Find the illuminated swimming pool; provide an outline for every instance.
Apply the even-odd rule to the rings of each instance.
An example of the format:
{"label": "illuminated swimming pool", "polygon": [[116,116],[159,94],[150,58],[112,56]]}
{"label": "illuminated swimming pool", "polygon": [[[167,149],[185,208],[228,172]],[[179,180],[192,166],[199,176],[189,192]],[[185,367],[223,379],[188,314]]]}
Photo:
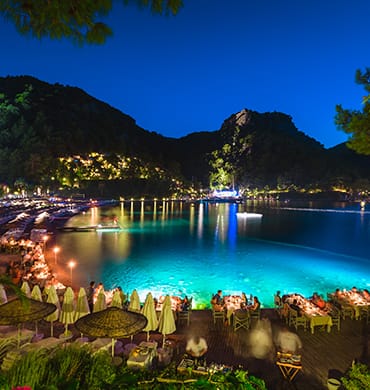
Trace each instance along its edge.
{"label": "illuminated swimming pool", "polygon": [[[242,292],[258,296],[265,307],[271,307],[274,291],[279,290],[283,293],[298,292],[310,297],[314,291],[324,294],[337,288],[351,288],[354,284],[359,288],[370,287],[370,253],[368,245],[370,233],[370,213],[366,210],[361,212],[356,206],[338,205],[321,208],[297,207],[275,204],[267,205],[251,204],[205,203],[196,204],[161,202],[133,202],[123,203],[118,207],[106,209],[93,209],[70,220],[69,224],[75,226],[110,222],[115,217],[124,229],[120,232],[59,233],[57,242],[62,248],[64,259],[74,258],[79,262],[73,279],[85,287],[91,280],[102,281],[108,290],[119,285],[129,294],[135,287],[143,301],[149,290],[156,296],[167,294],[192,296],[196,307],[201,308],[209,305],[211,295],[221,288],[225,294],[238,294]],[[251,218],[240,215],[245,211],[264,214],[261,218]]]}

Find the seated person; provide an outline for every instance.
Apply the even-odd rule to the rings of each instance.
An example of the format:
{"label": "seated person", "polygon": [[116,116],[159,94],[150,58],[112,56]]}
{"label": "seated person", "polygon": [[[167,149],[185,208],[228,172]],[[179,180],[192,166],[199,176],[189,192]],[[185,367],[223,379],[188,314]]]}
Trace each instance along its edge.
{"label": "seated person", "polygon": [[223,305],[222,290],[218,290],[216,294],[212,297],[211,302],[213,309],[213,310],[218,311],[222,311],[223,309]]}
{"label": "seated person", "polygon": [[315,303],[320,309],[325,309],[326,307],[326,303],[320,296]]}
{"label": "seated person", "polygon": [[206,340],[198,335],[196,335],[189,339],[186,346],[186,352],[191,356],[197,359],[202,358],[204,359],[204,355],[205,355],[208,349],[207,345]]}
{"label": "seated person", "polygon": [[249,305],[249,310],[255,311],[260,309],[261,304],[257,296],[254,296],[253,301],[253,303],[250,307]]}
{"label": "seated person", "polygon": [[335,291],[334,296],[338,299],[340,299],[344,297],[343,293],[342,292],[338,287]]}
{"label": "seated person", "polygon": [[242,298],[242,303],[247,304],[248,300],[247,296],[246,296],[245,292],[242,292],[241,296]]}
{"label": "seated person", "polygon": [[368,301],[370,301],[370,294],[368,290],[366,289],[365,288],[362,292],[363,297]]}
{"label": "seated person", "polygon": [[189,311],[191,304],[191,303],[188,298],[189,297],[185,296],[181,303],[181,311]]}
{"label": "seated person", "polygon": [[250,315],[247,306],[243,303],[242,302],[240,309],[235,310],[234,315],[234,316],[239,318],[241,319],[250,317]]}
{"label": "seated person", "polygon": [[277,291],[275,295],[274,296],[274,303],[275,307],[279,308],[280,307],[282,306],[282,299],[280,295],[280,291]]}
{"label": "seated person", "polygon": [[317,303],[316,302],[319,297],[318,293],[316,292],[314,292],[311,298],[311,300],[313,303]]}
{"label": "seated person", "polygon": [[292,303],[289,305],[291,309],[295,310],[296,311],[298,316],[301,316],[302,314],[301,309],[298,305],[297,303],[297,299],[294,299]]}
{"label": "seated person", "polygon": [[326,303],[319,294],[315,292],[313,295],[311,300],[312,302],[313,303],[321,309],[324,309],[326,307]]}

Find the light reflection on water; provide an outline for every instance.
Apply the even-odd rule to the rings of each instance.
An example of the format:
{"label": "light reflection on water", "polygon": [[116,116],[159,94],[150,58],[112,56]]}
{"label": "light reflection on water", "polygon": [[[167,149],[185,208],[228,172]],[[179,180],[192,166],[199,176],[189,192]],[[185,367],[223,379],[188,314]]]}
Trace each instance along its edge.
{"label": "light reflection on water", "polygon": [[[57,237],[57,244],[62,247],[61,255],[67,260],[73,257],[79,262],[73,278],[85,287],[91,280],[102,281],[108,290],[119,285],[129,294],[136,287],[143,302],[149,290],[156,296],[167,294],[192,296],[197,307],[208,305],[212,294],[220,288],[226,294],[238,294],[242,292],[258,296],[265,307],[272,306],[272,298],[275,291],[280,289],[282,293],[297,292],[310,296],[314,290],[325,295],[336,288],[350,288],[354,285],[360,288],[370,287],[369,266],[370,262],[368,246],[370,217],[367,213],[338,213],[318,211],[306,212],[298,210],[271,207],[267,208],[258,205],[216,204],[201,203],[193,205],[182,203],[161,201],[157,202],[129,202],[113,208],[95,208],[70,220],[67,225],[76,226],[95,225],[101,223],[111,223],[116,217],[123,230],[119,232],[60,233]],[[245,210],[264,213],[262,219],[239,218],[235,213]]]}

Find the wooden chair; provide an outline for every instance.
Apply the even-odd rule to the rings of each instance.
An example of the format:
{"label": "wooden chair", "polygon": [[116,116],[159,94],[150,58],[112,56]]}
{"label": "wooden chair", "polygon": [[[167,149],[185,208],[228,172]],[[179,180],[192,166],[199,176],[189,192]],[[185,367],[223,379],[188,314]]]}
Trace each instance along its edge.
{"label": "wooden chair", "polygon": [[359,310],[359,319],[365,319],[367,324],[369,323],[369,306],[361,306]]}
{"label": "wooden chair", "polygon": [[234,312],[233,319],[233,328],[234,332],[242,328],[249,330],[250,326],[250,316],[249,312],[245,310],[241,311],[242,310],[238,310]]}
{"label": "wooden chair", "polygon": [[261,315],[261,309],[259,308],[255,310],[251,310],[250,312],[250,316],[251,320],[254,319],[255,319],[259,320]]}
{"label": "wooden chair", "polygon": [[294,326],[297,331],[299,329],[297,328],[301,325],[306,332],[307,326],[307,321],[306,317],[298,315],[297,311],[291,308],[289,310],[289,326]]}
{"label": "wooden chair", "polygon": [[177,312],[177,319],[178,325],[181,321],[185,321],[187,322],[187,326],[189,326],[190,322],[190,318],[192,309],[192,297],[189,301],[189,305],[187,310]]}
{"label": "wooden chair", "polygon": [[282,307],[280,311],[280,318],[285,321],[286,324],[290,323],[289,322],[289,309],[290,307],[288,303],[286,302],[285,302]]}
{"label": "wooden chair", "polygon": [[186,311],[181,311],[177,312],[177,320],[178,324],[182,321],[186,321],[188,327],[190,323],[191,310],[190,309]]}
{"label": "wooden chair", "polygon": [[331,314],[332,320],[332,325],[333,327],[336,326],[338,331],[340,331],[341,315],[339,309],[334,306],[331,309],[330,316]]}
{"label": "wooden chair", "polygon": [[223,323],[225,319],[225,315],[224,311],[213,310],[215,309],[213,308],[212,307],[212,311],[213,321],[216,326],[216,324],[217,320],[221,320]]}
{"label": "wooden chair", "polygon": [[352,319],[354,319],[354,311],[352,307],[350,306],[342,305],[341,310],[341,315],[342,319],[344,319],[348,317]]}

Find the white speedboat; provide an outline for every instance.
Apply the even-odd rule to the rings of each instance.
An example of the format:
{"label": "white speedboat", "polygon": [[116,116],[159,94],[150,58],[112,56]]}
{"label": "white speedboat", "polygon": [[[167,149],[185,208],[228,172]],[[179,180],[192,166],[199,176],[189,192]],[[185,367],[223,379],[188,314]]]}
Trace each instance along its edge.
{"label": "white speedboat", "polygon": [[237,217],[244,218],[260,218],[264,215],[262,214],[257,213],[243,212],[238,212],[236,213]]}

